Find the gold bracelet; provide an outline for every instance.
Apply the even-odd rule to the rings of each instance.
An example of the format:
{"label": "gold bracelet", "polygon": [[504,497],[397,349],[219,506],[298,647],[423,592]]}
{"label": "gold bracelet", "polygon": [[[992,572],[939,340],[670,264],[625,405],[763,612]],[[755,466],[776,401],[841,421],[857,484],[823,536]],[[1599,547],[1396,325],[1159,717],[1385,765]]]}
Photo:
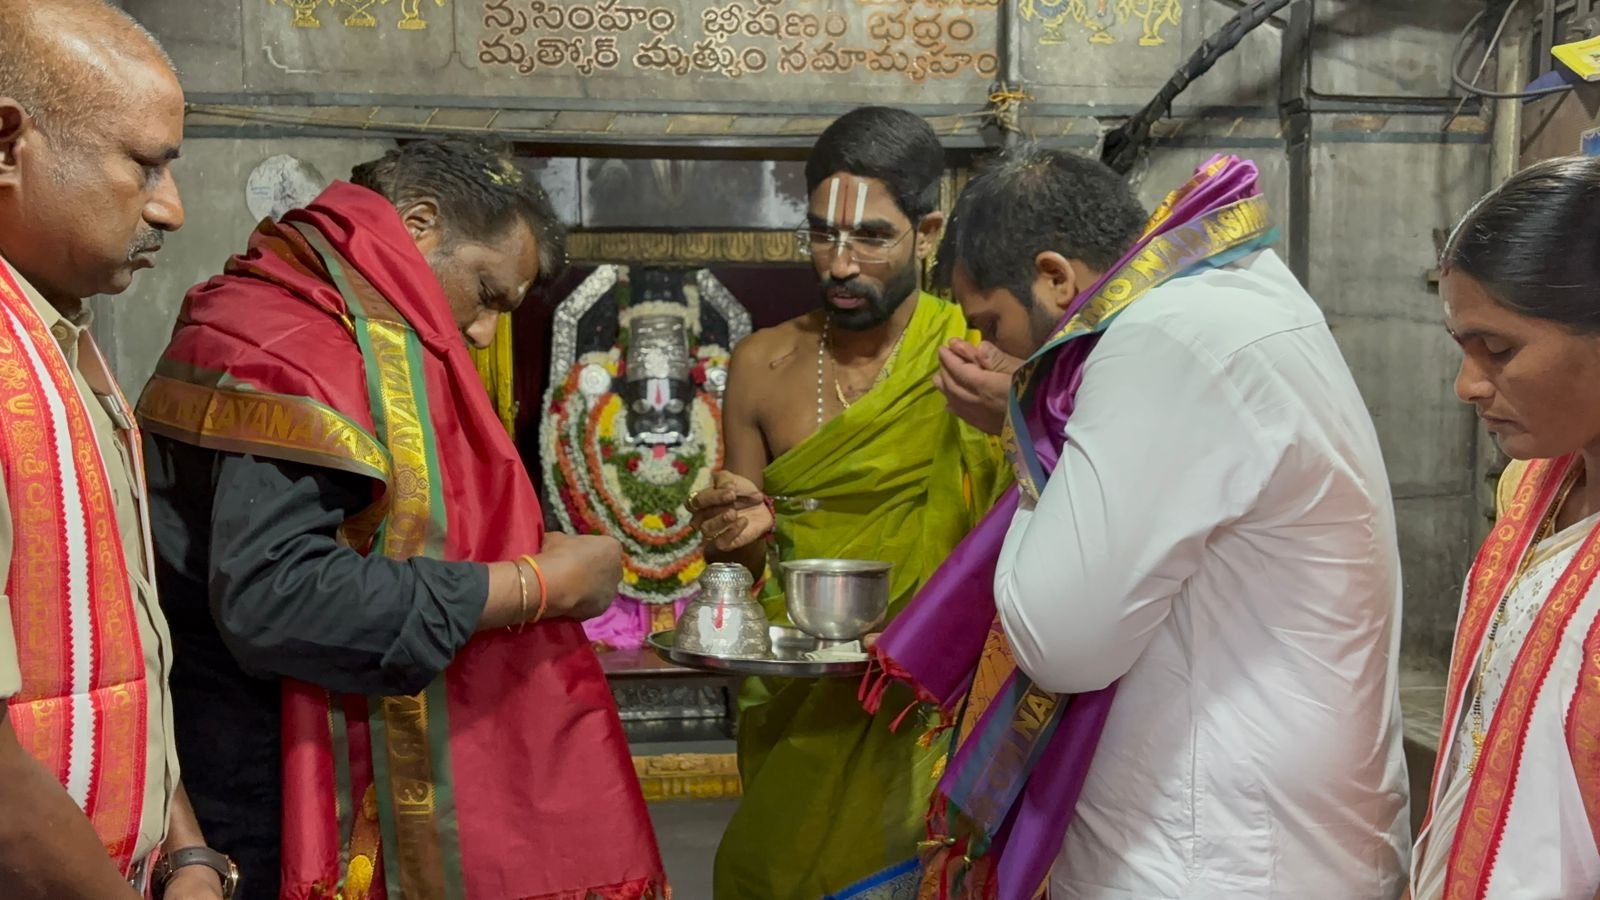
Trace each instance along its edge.
{"label": "gold bracelet", "polygon": [[518,621],[515,630],[520,633],[525,626],[527,619],[528,595],[528,588],[527,581],[523,566],[520,560],[512,563],[517,574],[520,593]]}

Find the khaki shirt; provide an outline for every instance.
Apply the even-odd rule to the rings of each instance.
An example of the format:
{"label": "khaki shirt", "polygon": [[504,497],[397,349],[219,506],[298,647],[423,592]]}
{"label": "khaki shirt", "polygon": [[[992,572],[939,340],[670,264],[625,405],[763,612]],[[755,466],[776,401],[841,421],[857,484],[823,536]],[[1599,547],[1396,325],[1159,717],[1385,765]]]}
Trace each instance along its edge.
{"label": "khaki shirt", "polygon": [[[172,642],[151,581],[147,574],[151,555],[141,518],[134,459],[102,402],[81,374],[79,356],[80,338],[86,339],[86,322],[72,323],[44,299],[2,260],[59,344],[74,373],[78,391],[86,408],[100,449],[115,504],[118,527],[135,596],[137,620],[148,680],[149,701],[146,790],[135,855],[136,860],[153,851],[165,837],[171,801],[179,780],[168,679],[172,656]],[[22,689],[9,600],[0,596],[0,699],[12,697]],[[13,533],[9,500],[6,496],[4,480],[0,478],[0,591],[8,577],[13,549]]]}

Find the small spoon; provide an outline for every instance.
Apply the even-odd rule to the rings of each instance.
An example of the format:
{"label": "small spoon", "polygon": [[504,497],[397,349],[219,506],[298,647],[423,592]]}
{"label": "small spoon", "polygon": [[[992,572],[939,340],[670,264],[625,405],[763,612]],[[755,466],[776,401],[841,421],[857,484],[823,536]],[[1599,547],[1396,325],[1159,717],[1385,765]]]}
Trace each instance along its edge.
{"label": "small spoon", "polygon": [[741,501],[748,501],[753,504],[761,502],[763,496],[776,504],[780,504],[798,506],[801,512],[811,512],[822,508],[822,501],[812,498],[784,495],[766,494],[764,495],[740,495],[737,499]]}

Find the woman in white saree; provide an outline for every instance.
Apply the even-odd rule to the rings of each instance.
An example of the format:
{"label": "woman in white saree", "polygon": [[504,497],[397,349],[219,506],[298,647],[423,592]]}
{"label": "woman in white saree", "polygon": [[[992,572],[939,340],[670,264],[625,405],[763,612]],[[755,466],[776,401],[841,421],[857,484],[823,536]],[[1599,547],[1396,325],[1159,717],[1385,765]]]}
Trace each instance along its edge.
{"label": "woman in white saree", "polygon": [[1474,407],[1513,462],[1501,480],[1499,518],[1467,578],[1448,685],[1445,720],[1428,812],[1413,859],[1414,900],[1592,900],[1600,889],[1600,594],[1600,284],[1600,157],[1549,160],[1523,171],[1478,203],[1459,224],[1443,252],[1441,289],[1447,326],[1464,353],[1455,391]]}

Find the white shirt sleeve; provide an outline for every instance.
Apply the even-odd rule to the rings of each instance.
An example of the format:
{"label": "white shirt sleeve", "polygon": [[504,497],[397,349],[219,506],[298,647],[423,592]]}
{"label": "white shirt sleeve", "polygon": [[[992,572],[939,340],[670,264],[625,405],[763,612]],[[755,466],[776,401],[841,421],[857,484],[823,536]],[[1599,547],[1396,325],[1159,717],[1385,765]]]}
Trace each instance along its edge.
{"label": "white shirt sleeve", "polygon": [[995,575],[996,603],[1019,666],[1042,688],[1057,693],[1080,693],[1104,688],[1128,672],[1148,644],[1186,580],[1198,570],[1211,533],[1252,509],[1282,455],[1245,405],[1238,386],[1214,356],[1148,323],[1119,323],[1090,356],[1058,464],[1035,507],[1019,509],[1008,532]]}

